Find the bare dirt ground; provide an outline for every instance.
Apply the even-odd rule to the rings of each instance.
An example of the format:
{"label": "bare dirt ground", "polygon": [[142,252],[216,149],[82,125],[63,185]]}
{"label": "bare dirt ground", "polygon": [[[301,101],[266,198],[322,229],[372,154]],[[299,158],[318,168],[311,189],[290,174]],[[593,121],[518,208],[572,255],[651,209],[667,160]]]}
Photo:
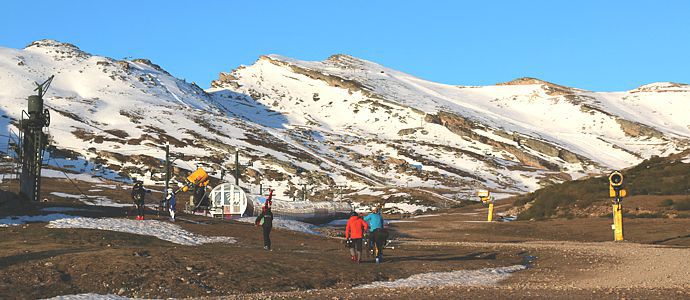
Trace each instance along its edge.
{"label": "bare dirt ground", "polygon": [[[484,222],[486,209],[478,205],[463,207],[390,224],[395,236],[394,249],[386,250],[386,262],[377,266],[368,260],[361,264],[352,264],[341,239],[275,229],[272,235],[274,251],[263,251],[259,229],[249,224],[225,220],[213,220],[200,216],[182,216],[186,219],[203,223],[179,221],[175,223],[188,231],[208,236],[230,236],[236,238],[236,244],[206,244],[198,246],[183,246],[147,236],[88,229],[54,229],[38,223],[0,228],[0,299],[31,299],[83,293],[113,294],[146,298],[189,297],[219,299],[303,298],[308,299],[424,299],[553,298],[592,299],[648,298],[653,299],[690,298],[690,219],[625,219],[626,243],[612,243],[611,218],[595,218],[526,222]],[[398,279],[421,273],[501,267],[524,263],[526,257],[533,257],[528,269],[514,273],[497,286],[449,286],[428,288],[368,289],[351,289],[361,284]],[[107,189],[80,182],[81,189],[127,204],[129,190],[125,188]],[[0,216],[41,213],[29,208],[19,208],[12,202],[10,193],[2,192]],[[78,212],[91,217],[125,217],[126,208],[104,208],[95,212]],[[45,196],[52,191],[75,193],[70,185],[58,179],[46,179]],[[38,207],[55,206],[85,207],[76,200],[51,196]],[[0,185],[4,191],[15,190],[13,185]],[[499,212],[508,206],[501,205]]]}

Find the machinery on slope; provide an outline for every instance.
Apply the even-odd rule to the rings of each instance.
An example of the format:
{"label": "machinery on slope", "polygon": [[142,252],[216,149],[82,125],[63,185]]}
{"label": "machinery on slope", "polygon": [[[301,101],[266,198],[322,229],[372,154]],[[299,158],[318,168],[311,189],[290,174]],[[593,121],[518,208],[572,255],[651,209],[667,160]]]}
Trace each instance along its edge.
{"label": "machinery on slope", "polygon": [[186,205],[185,210],[192,213],[200,209],[208,210],[209,205],[208,196],[206,187],[210,184],[210,179],[208,173],[203,168],[199,168],[185,179],[185,184],[174,192],[176,194],[183,192],[191,191],[190,200]]}
{"label": "machinery on slope", "polygon": [[[210,182],[210,178],[207,172],[200,167],[185,179],[185,184],[174,192],[176,193],[191,191],[190,201],[186,205],[185,210],[190,213],[200,213],[209,214],[213,217],[236,217],[257,216],[261,211],[261,206],[265,205],[266,199],[260,195],[250,195],[237,185],[226,181],[216,186],[209,192],[207,188]],[[326,201],[322,202],[300,201],[289,201],[273,199],[270,205],[275,216],[279,218],[317,222],[331,220],[346,217],[352,210],[352,206],[346,202],[338,202]]]}

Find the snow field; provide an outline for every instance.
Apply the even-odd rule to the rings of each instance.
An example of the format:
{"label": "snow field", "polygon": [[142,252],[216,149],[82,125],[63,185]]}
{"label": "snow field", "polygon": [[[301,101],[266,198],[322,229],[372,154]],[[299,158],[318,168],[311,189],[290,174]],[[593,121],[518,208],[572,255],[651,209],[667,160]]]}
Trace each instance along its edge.
{"label": "snow field", "polygon": [[156,237],[163,240],[182,245],[194,246],[209,243],[236,243],[235,239],[231,237],[221,236],[207,237],[192,233],[183,229],[179,226],[174,224],[153,220],[146,220],[142,221],[125,219],[111,218],[98,218],[73,217],[53,220],[46,226],[49,228],[77,228],[113,231],[142,235],[146,235]]}

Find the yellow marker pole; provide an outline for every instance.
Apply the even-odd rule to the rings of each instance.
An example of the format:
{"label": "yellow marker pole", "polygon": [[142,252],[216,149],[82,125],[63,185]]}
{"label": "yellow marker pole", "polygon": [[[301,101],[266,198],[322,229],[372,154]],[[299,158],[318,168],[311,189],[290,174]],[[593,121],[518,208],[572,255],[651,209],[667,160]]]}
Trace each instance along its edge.
{"label": "yellow marker pole", "polygon": [[624,240],[623,231],[622,208],[622,204],[620,203],[615,203],[617,204],[613,204],[613,208],[614,228],[614,241],[622,241]]}
{"label": "yellow marker pole", "polygon": [[487,221],[490,222],[492,222],[493,216],[494,203],[492,202],[489,203],[489,208]]}

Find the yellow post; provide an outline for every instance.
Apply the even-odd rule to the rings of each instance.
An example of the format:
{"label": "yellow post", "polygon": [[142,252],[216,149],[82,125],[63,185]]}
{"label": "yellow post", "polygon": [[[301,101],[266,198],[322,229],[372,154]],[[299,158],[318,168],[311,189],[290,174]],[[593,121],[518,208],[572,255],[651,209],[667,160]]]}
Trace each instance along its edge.
{"label": "yellow post", "polygon": [[617,241],[622,241],[624,240],[623,231],[622,208],[622,204],[618,203],[617,204],[613,204],[613,208],[614,228],[614,240]]}
{"label": "yellow post", "polygon": [[494,203],[492,202],[490,202],[489,205],[488,217],[487,221],[490,222],[492,222],[493,216]]}

